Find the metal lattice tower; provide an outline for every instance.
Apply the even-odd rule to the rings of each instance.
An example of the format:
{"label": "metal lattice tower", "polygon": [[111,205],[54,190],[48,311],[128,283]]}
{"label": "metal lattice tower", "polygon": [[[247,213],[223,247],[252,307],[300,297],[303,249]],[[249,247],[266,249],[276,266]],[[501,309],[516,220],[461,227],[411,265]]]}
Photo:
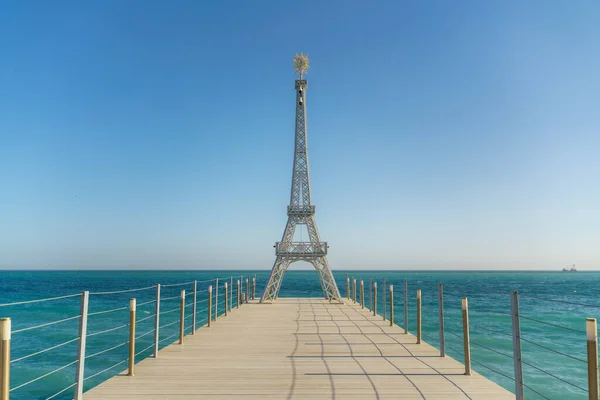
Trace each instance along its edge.
{"label": "metal lattice tower", "polygon": [[[306,122],[306,97],[307,81],[302,79],[303,74],[308,68],[308,56],[301,53],[294,58],[294,67],[301,77],[295,81],[296,101],[295,147],[290,203],[287,210],[288,219],[281,242],[275,243],[276,259],[269,280],[261,299],[262,302],[275,300],[278,296],[284,274],[291,263],[298,261],[305,261],[311,263],[318,273],[324,297],[330,300],[341,300],[339,291],[327,262],[327,242],[321,242],[314,216],[316,207],[312,204],[311,197]],[[296,227],[303,229],[303,224],[308,232],[308,241],[294,241]]]}

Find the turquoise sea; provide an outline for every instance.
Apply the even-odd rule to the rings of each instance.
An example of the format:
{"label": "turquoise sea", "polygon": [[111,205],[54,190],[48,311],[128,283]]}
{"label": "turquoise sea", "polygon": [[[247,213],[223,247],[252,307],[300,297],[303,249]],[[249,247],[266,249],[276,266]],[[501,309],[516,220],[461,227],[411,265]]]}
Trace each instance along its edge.
{"label": "turquoise sea", "polygon": [[[395,288],[395,322],[403,327],[403,281],[408,280],[409,330],[414,333],[416,289],[421,289],[423,298],[423,337],[429,343],[439,347],[437,283],[444,283],[444,299],[447,354],[462,361],[461,296],[469,297],[473,369],[514,392],[509,290],[518,290],[520,303],[524,378],[526,399],[586,399],[587,386],[585,318],[600,316],[600,272],[419,272],[397,271],[334,271],[342,296],[346,296],[346,276],[365,280],[366,303],[369,304],[368,279],[376,280],[381,288],[383,278]],[[11,317],[13,321],[11,379],[11,399],[72,399],[73,387],[51,397],[74,383],[77,346],[78,318],[36,329],[22,330],[29,327],[77,316],[79,312],[80,295],[54,301],[8,306],[3,304],[79,293],[84,290],[90,291],[89,318],[85,373],[87,389],[126,369],[129,310],[129,298],[136,297],[138,304],[137,348],[139,360],[152,354],[154,311],[155,288],[117,294],[92,294],[111,291],[198,281],[198,327],[206,322],[206,289],[210,279],[220,277],[220,302],[224,279],[233,276],[256,276],[258,297],[268,277],[268,271],[91,271],[85,272],[63,271],[0,271],[0,317]],[[186,289],[186,304],[191,304],[192,284],[162,287],[161,318],[161,348],[177,340],[180,290]],[[322,296],[316,273],[312,271],[288,271],[285,277],[280,297]],[[19,359],[66,342],[63,346],[27,358]],[[191,329],[190,311],[186,311],[186,335]],[[62,367],[63,368],[25,386],[26,382],[45,375]],[[382,310],[380,288],[378,311]]]}

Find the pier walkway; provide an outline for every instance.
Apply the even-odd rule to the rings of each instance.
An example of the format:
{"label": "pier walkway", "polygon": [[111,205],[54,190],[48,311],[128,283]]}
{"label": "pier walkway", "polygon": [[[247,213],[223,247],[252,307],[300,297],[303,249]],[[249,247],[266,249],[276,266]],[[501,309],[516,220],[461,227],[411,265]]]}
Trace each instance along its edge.
{"label": "pier walkway", "polygon": [[183,345],[173,344],[160,351],[157,358],[147,358],[136,365],[135,376],[129,377],[125,371],[83,394],[85,400],[120,399],[259,399],[514,399],[515,395],[475,372],[470,376],[464,376],[464,366],[453,358],[439,356],[439,350],[425,343],[417,344],[414,336],[395,326],[355,304],[340,304],[314,298],[280,298],[272,304],[259,304],[256,300],[218,319],[210,328],[205,327],[186,337]]}

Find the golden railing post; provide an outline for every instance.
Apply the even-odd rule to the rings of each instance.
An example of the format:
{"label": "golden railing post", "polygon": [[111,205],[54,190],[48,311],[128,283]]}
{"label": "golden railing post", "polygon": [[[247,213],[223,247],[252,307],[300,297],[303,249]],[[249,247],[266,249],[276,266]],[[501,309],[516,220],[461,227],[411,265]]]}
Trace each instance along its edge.
{"label": "golden railing post", "polygon": [[421,344],[422,336],[421,323],[422,325],[421,302],[421,289],[417,290],[417,306],[416,304],[417,310],[417,344]]}
{"label": "golden railing post", "polygon": [[237,280],[237,301],[236,308],[239,308],[240,306],[241,297],[241,293],[240,280]]}
{"label": "golden railing post", "polygon": [[252,279],[252,300],[255,300],[255,296],[256,282],[256,278],[255,275]]}
{"label": "golden railing post", "polygon": [[11,333],[11,318],[2,318],[0,321],[0,400],[9,400],[10,384],[10,355]]}
{"label": "golden railing post", "polygon": [[386,280],[387,279],[383,278],[382,291],[382,315],[384,322],[386,319]]}
{"label": "golden railing post", "polygon": [[181,290],[180,307],[180,325],[179,340],[179,344],[183,344],[184,336],[184,331],[185,325],[184,327],[185,319],[185,290]]}
{"label": "golden railing post", "polygon": [[373,285],[373,300],[374,298],[373,305],[373,315],[376,316],[377,312],[377,282],[374,282]]}
{"label": "golden railing post", "polygon": [[195,336],[196,324],[197,303],[197,282],[198,281],[194,280],[193,291],[193,296],[192,317],[192,327],[191,334]]}
{"label": "golden railing post", "polygon": [[211,284],[208,288],[208,300],[207,317],[208,321],[207,326],[210,327],[211,327],[212,314],[212,286]]}
{"label": "golden railing post", "polygon": [[225,309],[225,316],[229,315],[228,314],[228,283],[226,282],[224,283],[225,295],[224,293],[225,297],[224,301]]}
{"label": "golden railing post", "polygon": [[350,280],[347,273],[346,278],[346,288],[347,300],[350,300]]}
{"label": "golden railing post", "polygon": [[364,282],[361,278],[360,283],[360,299],[361,309],[364,309]]}
{"label": "golden railing post", "polygon": [[356,299],[357,301],[356,283],[356,280],[357,279],[353,278],[353,301],[355,305],[357,303]]}
{"label": "golden railing post", "polygon": [[586,325],[587,347],[588,375],[588,381],[589,399],[597,400],[599,396],[598,381],[598,347],[597,326],[597,322],[595,318],[586,318]]}
{"label": "golden railing post", "polygon": [[136,299],[131,297],[130,302],[130,320],[129,327],[130,325],[129,336],[129,347],[128,370],[128,376],[134,376],[135,356],[135,346],[136,324]]}
{"label": "golden railing post", "polygon": [[389,315],[390,326],[393,326],[394,322],[394,308],[393,289],[393,285],[390,285],[389,288],[389,303],[390,317]]}
{"label": "golden railing post", "polygon": [[249,287],[249,278],[246,278],[246,289],[245,298],[245,302],[247,305],[249,298],[249,292],[250,294]]}
{"label": "golden railing post", "polygon": [[463,297],[462,302],[462,310],[463,328],[464,350],[465,375],[471,375],[471,369],[470,346],[469,324],[468,317],[468,299]]}

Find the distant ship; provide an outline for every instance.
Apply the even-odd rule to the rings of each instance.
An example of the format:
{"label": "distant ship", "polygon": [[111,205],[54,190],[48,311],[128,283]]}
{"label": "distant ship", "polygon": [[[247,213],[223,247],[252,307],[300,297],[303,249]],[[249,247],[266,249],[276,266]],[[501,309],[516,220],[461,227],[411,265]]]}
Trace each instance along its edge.
{"label": "distant ship", "polygon": [[570,268],[568,267],[563,268],[562,271],[565,272],[577,272],[576,267],[575,269],[575,264],[573,264]]}

